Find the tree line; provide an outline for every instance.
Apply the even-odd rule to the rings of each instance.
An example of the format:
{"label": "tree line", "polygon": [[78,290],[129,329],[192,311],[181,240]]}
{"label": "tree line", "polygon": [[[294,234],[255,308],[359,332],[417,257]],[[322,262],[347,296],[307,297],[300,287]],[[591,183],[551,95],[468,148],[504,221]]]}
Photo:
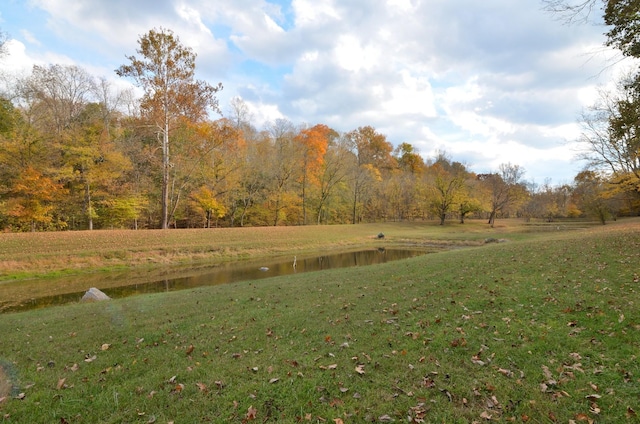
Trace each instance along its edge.
{"label": "tree line", "polygon": [[[152,29],[138,40],[138,49],[115,73],[132,81],[144,94],[137,98],[131,90],[118,90],[105,78],[97,78],[78,66],[60,65],[34,66],[30,74],[13,79],[0,99],[0,228],[6,231],[39,231],[111,228],[195,228],[356,223],[365,222],[438,219],[441,224],[454,219],[462,223],[469,217],[481,217],[493,226],[496,218],[514,216],[552,220],[564,217],[594,216],[603,221],[619,214],[637,214],[640,207],[637,181],[594,168],[578,173],[572,185],[535,185],[524,180],[524,169],[515,164],[502,164],[492,173],[478,174],[441,152],[425,161],[408,142],[395,147],[376,129],[367,125],[342,133],[323,124],[297,125],[282,118],[256,129],[247,106],[239,97],[232,100],[226,117],[221,115],[217,95],[223,86],[194,79],[196,54],[169,29]],[[609,138],[618,129],[609,125]]]}

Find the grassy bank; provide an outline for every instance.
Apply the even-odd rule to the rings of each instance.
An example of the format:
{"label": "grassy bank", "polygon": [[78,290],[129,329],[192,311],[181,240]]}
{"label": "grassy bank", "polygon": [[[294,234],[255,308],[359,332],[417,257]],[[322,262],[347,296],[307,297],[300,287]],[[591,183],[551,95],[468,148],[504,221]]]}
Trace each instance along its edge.
{"label": "grassy bank", "polygon": [[[321,249],[328,250],[365,246],[377,242],[377,235],[381,232],[387,235],[387,242],[415,242],[419,243],[460,241],[461,234],[466,234],[462,240],[481,240],[484,234],[495,233],[483,222],[470,222],[463,233],[454,230],[455,226],[440,227],[431,223],[403,223],[326,226],[234,228],[179,230],[155,230],[133,231],[127,230],[0,234],[0,280],[19,280],[37,277],[50,277],[62,274],[74,274],[98,270],[169,267],[186,264],[199,264],[277,255],[292,252],[303,254]],[[505,224],[504,229],[512,227]]]}
{"label": "grassy bank", "polygon": [[[0,375],[0,422],[60,423],[345,422],[595,422],[637,422],[636,411],[640,412],[640,368],[637,358],[640,342],[640,222],[629,221],[578,231],[530,231],[527,227],[497,229],[493,235],[509,242],[448,251],[381,265],[328,271],[91,304],[79,304],[22,313],[0,315],[0,360],[5,376]],[[383,230],[392,238],[417,243],[457,239],[448,229],[407,228],[392,236],[395,226],[380,230],[369,227],[360,234],[319,235],[339,246],[342,235],[356,244]],[[485,240],[488,230],[479,226],[456,240]]]}

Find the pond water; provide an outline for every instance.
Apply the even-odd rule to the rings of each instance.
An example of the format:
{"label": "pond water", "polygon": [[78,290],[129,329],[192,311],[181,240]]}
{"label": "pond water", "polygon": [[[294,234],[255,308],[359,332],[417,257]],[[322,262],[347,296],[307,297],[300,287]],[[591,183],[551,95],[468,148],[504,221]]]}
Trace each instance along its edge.
{"label": "pond water", "polygon": [[[181,290],[203,286],[224,284],[242,281],[246,281],[305,272],[326,270],[330,269],[377,264],[427,254],[427,250],[378,248],[365,250],[335,253],[317,256],[300,258],[274,259],[259,263],[247,261],[222,264],[208,269],[204,272],[184,277],[160,279],[156,281],[139,283],[133,279],[125,284],[117,287],[101,288],[99,283],[91,283],[95,287],[99,288],[111,298],[119,298],[141,294]],[[39,308],[79,301],[85,293],[84,291],[51,296],[37,297],[12,305],[6,305],[0,311],[5,312],[19,311]]]}

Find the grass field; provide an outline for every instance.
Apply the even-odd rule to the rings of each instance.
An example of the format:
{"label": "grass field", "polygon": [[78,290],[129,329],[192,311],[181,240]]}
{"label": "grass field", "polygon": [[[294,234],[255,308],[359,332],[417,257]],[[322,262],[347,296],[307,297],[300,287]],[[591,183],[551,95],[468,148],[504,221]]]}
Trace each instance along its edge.
{"label": "grass field", "polygon": [[[48,243],[73,258],[98,258],[99,267],[126,266],[128,257],[140,267],[149,265],[138,256],[152,258],[170,238],[184,240],[164,247],[165,262],[155,258],[149,262],[179,264],[327,248],[334,249],[374,243],[377,232],[385,232],[385,243],[440,244],[466,247],[375,266],[334,270],[116,300],[97,304],[76,304],[35,311],[0,315],[0,423],[150,423],[273,422],[295,423],[418,422],[458,423],[477,422],[637,422],[640,409],[640,293],[640,220],[625,220],[607,226],[507,224],[492,230],[478,222],[467,225],[396,224],[245,231],[228,231],[220,241],[210,232],[217,253],[208,253],[196,233],[138,235],[98,233],[106,241],[76,241],[56,242],[54,237],[37,241],[38,247]],[[47,249],[40,247],[23,255],[42,259],[40,273],[67,272],[76,268],[58,265]],[[16,263],[23,262],[19,242],[30,244],[28,235],[10,235],[0,256],[13,249]],[[125,258],[108,263],[105,252],[120,251]],[[506,243],[482,243],[488,237],[507,239]],[[123,237],[127,242],[108,244],[109,237]],[[188,260],[189,252],[203,254]],[[18,278],[8,267],[5,275]],[[156,236],[156,244],[142,240]]]}

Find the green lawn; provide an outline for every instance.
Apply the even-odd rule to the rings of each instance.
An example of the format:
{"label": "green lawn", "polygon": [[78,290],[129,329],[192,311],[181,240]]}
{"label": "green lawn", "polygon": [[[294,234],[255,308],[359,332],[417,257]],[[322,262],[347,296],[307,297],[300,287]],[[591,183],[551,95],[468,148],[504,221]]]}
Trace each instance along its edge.
{"label": "green lawn", "polygon": [[[627,221],[572,231],[517,225],[490,230],[482,226],[410,226],[385,224],[386,243],[425,243],[438,240],[455,245],[473,246],[375,266],[327,271],[88,304],[75,304],[28,312],[0,315],[0,361],[6,377],[0,379],[0,421],[10,423],[68,423],[345,422],[533,422],[637,422],[640,411],[640,294],[640,220]],[[344,227],[320,227],[326,233],[339,230],[355,244],[376,234],[373,227],[365,228],[360,236],[350,235]],[[481,244],[488,236],[508,239],[503,243]],[[340,234],[323,235],[338,247]]]}

